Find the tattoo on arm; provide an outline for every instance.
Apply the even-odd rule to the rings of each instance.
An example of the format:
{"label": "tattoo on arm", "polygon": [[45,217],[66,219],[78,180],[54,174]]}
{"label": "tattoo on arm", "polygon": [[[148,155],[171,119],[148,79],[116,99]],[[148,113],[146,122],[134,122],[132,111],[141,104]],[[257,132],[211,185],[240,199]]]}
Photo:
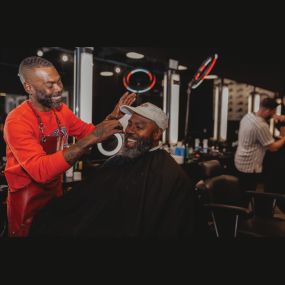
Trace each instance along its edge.
{"label": "tattoo on arm", "polygon": [[65,161],[71,165],[72,165],[78,160],[79,160],[81,156],[89,150],[89,147],[93,144],[89,143],[89,136],[87,137],[80,140],[79,141],[63,151],[63,154]]}
{"label": "tattoo on arm", "polygon": [[102,128],[97,128],[99,129],[96,128],[94,132],[94,134],[98,139],[98,137],[102,137],[104,133],[105,130]]}

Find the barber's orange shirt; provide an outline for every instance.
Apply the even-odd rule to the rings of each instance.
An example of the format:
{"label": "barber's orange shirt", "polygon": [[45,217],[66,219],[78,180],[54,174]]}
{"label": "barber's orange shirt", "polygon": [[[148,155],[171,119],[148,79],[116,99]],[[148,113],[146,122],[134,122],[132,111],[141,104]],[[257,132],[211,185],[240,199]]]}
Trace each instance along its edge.
{"label": "barber's orange shirt", "polygon": [[[62,150],[53,154],[47,155],[44,150],[40,142],[41,135],[37,118],[28,104],[24,102],[8,114],[5,124],[4,132],[4,136],[7,146],[7,162],[5,170],[5,175],[11,192],[16,191],[28,185],[32,182],[43,184],[47,183],[57,178],[69,168],[72,167],[65,161]],[[88,124],[82,121],[63,103],[61,108],[55,111],[61,123],[62,129],[65,134],[65,144],[69,135],[80,139],[91,133],[95,127],[93,124]],[[52,110],[47,112],[38,112],[39,115],[43,122],[44,128],[44,132],[45,136],[54,135],[58,132],[58,126],[55,115]]]}

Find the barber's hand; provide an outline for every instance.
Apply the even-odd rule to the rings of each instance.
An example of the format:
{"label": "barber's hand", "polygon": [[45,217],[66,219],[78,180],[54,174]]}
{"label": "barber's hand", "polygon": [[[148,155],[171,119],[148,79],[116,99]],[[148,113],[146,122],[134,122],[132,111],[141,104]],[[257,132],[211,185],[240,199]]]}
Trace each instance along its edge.
{"label": "barber's hand", "polygon": [[285,120],[285,115],[274,115],[273,118],[275,121],[276,122],[284,122]]}
{"label": "barber's hand", "polygon": [[116,105],[114,109],[111,114],[109,114],[106,118],[106,120],[114,119],[118,119],[122,117],[123,115],[124,114],[120,111],[120,107],[123,105],[128,105],[128,106],[132,105],[135,102],[136,98],[136,93],[131,93],[128,92],[124,93],[122,97],[121,97],[119,101]]}
{"label": "barber's hand", "polygon": [[104,120],[104,121],[96,125],[96,127],[92,134],[93,135],[96,137],[96,143],[102,142],[103,141],[110,137],[112,135],[116,133],[121,133],[123,132],[123,128],[119,121],[117,120]]}

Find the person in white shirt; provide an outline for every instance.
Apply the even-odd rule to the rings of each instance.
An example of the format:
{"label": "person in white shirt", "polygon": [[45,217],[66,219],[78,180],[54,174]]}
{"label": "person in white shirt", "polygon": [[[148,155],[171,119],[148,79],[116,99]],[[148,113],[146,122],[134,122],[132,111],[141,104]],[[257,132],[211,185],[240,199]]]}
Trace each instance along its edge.
{"label": "person in white shirt", "polygon": [[261,102],[259,110],[255,113],[250,113],[244,116],[240,123],[238,138],[238,147],[235,156],[235,166],[238,170],[238,174],[242,191],[255,191],[262,169],[263,160],[267,149],[270,151],[278,151],[285,143],[285,137],[275,140],[270,132],[269,121],[273,116],[277,120],[282,120],[284,116],[275,116],[276,108],[278,105],[275,99],[271,98],[264,98]]}

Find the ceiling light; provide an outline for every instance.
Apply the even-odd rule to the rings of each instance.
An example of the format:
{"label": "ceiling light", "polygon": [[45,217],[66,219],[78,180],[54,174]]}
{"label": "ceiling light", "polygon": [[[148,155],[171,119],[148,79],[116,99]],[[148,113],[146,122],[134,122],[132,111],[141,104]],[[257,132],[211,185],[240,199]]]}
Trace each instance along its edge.
{"label": "ceiling light", "polygon": [[276,100],[277,104],[282,104],[282,99],[281,98],[277,98]]}
{"label": "ceiling light", "polygon": [[178,70],[186,70],[189,68],[187,66],[179,65],[178,68]]}
{"label": "ceiling light", "polygon": [[125,55],[129,58],[134,59],[141,59],[145,57],[143,56],[145,55],[134,52],[129,52]]}
{"label": "ceiling light", "polygon": [[42,50],[38,50],[37,52],[37,56],[41,57],[42,55],[43,57],[43,53],[44,54]]}
{"label": "ceiling light", "polygon": [[216,75],[209,75],[204,78],[209,80],[212,79],[216,79],[219,77]]}
{"label": "ceiling light", "polygon": [[61,57],[63,62],[67,62],[68,60],[68,56],[65,54],[63,54],[62,57]]}
{"label": "ceiling light", "polygon": [[121,68],[119,67],[115,67],[115,71],[118,75],[121,71]]}
{"label": "ceiling light", "polygon": [[103,71],[99,73],[101,74],[99,75],[104,76],[113,76],[113,72],[107,71]]}

